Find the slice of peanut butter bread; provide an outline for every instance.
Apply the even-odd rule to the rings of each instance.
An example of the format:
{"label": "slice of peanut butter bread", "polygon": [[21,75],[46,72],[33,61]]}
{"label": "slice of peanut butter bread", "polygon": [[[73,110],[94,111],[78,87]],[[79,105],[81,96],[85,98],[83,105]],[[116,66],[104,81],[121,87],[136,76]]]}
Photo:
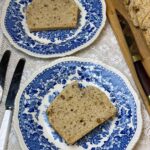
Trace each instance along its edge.
{"label": "slice of peanut butter bread", "polygon": [[59,29],[70,28],[74,28],[77,26],[78,18],[78,14],[79,10],[77,5],[74,0],[33,0],[29,6],[27,7],[26,16],[27,24],[31,32],[32,31],[50,30]]}
{"label": "slice of peanut butter bread", "polygon": [[116,114],[116,109],[112,104],[104,92],[103,92],[99,89],[93,86],[88,86],[85,88],[80,88],[77,82],[73,82],[72,84],[67,85],[61,93],[56,98],[51,104],[47,110],[49,122],[53,127],[65,140],[68,144],[73,144],[96,127]]}

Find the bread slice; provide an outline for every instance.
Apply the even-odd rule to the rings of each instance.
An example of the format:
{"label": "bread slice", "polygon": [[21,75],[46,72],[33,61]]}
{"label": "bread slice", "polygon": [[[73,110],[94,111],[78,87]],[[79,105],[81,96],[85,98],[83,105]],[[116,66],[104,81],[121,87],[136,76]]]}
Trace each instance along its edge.
{"label": "bread slice", "polygon": [[126,6],[129,5],[128,8],[130,15],[135,26],[140,26],[142,29],[145,28],[145,23],[143,26],[143,22],[147,15],[147,18],[149,18],[149,17],[150,12],[149,14],[150,9],[149,6],[150,8],[150,0],[129,0],[131,1],[124,0],[124,4],[125,2]]}
{"label": "bread slice", "polygon": [[139,24],[136,14],[136,9],[133,8],[132,5],[129,5],[128,9],[129,11],[129,13],[133,22],[133,23],[137,28],[139,25]]}
{"label": "bread slice", "polygon": [[139,25],[141,29],[145,29],[150,28],[150,4],[142,7],[141,7],[137,13],[137,17],[139,24]]}
{"label": "bread slice", "polygon": [[148,46],[150,49],[150,0],[124,0],[124,3],[127,9],[128,10],[134,25],[137,27],[140,27],[138,28],[142,29],[142,31],[146,40]]}
{"label": "bread slice", "polygon": [[69,28],[73,28],[77,27],[78,18],[78,14],[79,10],[77,5],[74,0],[33,0],[29,6],[27,7],[26,16],[27,25],[28,25],[30,31],[36,31],[47,30],[62,29]]}
{"label": "bread slice", "polygon": [[50,123],[53,127],[65,140],[68,144],[73,144],[96,127],[116,114],[116,109],[105,94],[97,88],[92,86],[88,86],[85,88],[80,88],[77,82],[73,82],[72,84],[67,85],[64,89],[59,95],[51,104],[47,110],[48,118]]}
{"label": "bread slice", "polygon": [[145,17],[142,24],[142,28],[145,29],[150,29],[150,4],[149,6],[149,12]]}

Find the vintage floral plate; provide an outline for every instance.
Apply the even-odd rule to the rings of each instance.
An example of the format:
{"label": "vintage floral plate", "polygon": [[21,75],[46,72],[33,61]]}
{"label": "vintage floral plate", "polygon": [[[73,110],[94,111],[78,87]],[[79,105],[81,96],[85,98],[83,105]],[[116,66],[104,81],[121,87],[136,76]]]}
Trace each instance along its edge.
{"label": "vintage floral plate", "polygon": [[80,16],[78,25],[77,29],[59,30],[38,32],[30,33],[26,23],[26,14],[25,16],[26,9],[29,4],[32,0],[6,0],[3,11],[2,24],[2,28],[5,35],[9,40],[11,44],[15,46],[18,49],[30,55],[43,58],[58,57],[62,56],[69,55],[82,49],[88,46],[89,45],[97,38],[101,31],[104,26],[106,18],[106,8],[104,0],[75,0],[78,5],[80,9]]}
{"label": "vintage floral plate", "polygon": [[[129,150],[133,148],[140,136],[142,127],[142,123],[140,103],[137,96],[135,92],[126,78],[118,71],[102,63],[83,58],[69,57],[55,61],[50,65],[43,68],[32,77],[19,91],[16,99],[14,119],[14,126],[16,130],[20,144],[23,150],[29,149],[30,150],[55,150],[59,149],[68,150],[86,150],[84,149],[93,150]],[[48,107],[54,99],[62,90],[66,85],[77,79],[81,86],[93,85],[104,91],[109,97],[113,104],[116,106],[118,113],[115,119],[107,121],[102,125],[98,127],[91,132],[80,140],[73,146],[67,145],[63,139],[55,132],[49,123],[47,118],[46,111]]]}

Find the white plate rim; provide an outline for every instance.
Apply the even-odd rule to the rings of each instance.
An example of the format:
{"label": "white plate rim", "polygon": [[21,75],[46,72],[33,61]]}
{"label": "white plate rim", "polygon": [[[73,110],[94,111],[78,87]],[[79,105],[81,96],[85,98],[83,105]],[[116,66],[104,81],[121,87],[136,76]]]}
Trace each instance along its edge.
{"label": "white plate rim", "polygon": [[119,75],[123,80],[129,89],[131,93],[132,93],[135,100],[135,101],[137,108],[137,112],[136,110],[137,116],[137,128],[135,133],[133,137],[128,145],[126,150],[130,150],[134,148],[134,147],[138,141],[140,137],[142,130],[143,123],[141,111],[141,103],[139,99],[137,94],[131,85],[130,81],[129,81],[125,75],[124,75],[118,70],[100,61],[95,60],[86,58],[74,57],[68,57],[64,58],[61,58],[54,61],[50,64],[43,67],[34,73],[33,74],[20,89],[17,94],[15,102],[15,107],[13,120],[15,131],[17,134],[20,145],[23,150],[28,150],[28,149],[23,139],[23,137],[19,128],[19,122],[18,118],[19,106],[20,98],[24,90],[28,85],[38,74],[42,72],[46,69],[51,67],[59,63],[69,61],[89,62],[92,63],[102,66],[115,73]]}
{"label": "white plate rim", "polygon": [[104,0],[100,0],[102,3],[102,10],[103,20],[101,24],[101,25],[96,33],[89,41],[82,45],[74,49],[64,53],[55,54],[51,54],[47,55],[39,54],[32,52],[31,52],[28,50],[19,46],[19,45],[15,43],[9,34],[5,26],[5,20],[7,9],[11,0],[5,0],[3,9],[2,10],[1,27],[4,34],[9,41],[11,45],[15,47],[16,49],[21,51],[24,52],[24,53],[34,57],[41,58],[51,58],[62,57],[70,55],[84,49],[89,46],[97,39],[100,34],[106,23],[106,4]]}

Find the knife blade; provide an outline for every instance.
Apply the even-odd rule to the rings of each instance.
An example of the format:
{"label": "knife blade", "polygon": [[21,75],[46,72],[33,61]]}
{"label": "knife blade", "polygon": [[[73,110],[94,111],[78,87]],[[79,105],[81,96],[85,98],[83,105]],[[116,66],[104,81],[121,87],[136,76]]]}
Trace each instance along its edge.
{"label": "knife blade", "polygon": [[19,88],[20,84],[21,78],[23,71],[25,63],[25,60],[24,59],[20,59],[20,61],[18,63],[13,76],[10,86],[6,100],[5,105],[6,108],[2,123],[0,130],[0,150],[5,150],[6,148],[7,143],[8,139],[8,134],[9,136],[10,129],[12,118],[14,106],[15,98]]}
{"label": "knife blade", "polygon": [[2,98],[4,86],[4,84],[6,73],[9,61],[11,52],[8,50],[3,54],[3,56],[0,63],[0,104],[2,102]]}
{"label": "knife blade", "polygon": [[137,44],[131,30],[129,25],[125,18],[116,10],[116,11],[120,24],[121,27],[127,44],[130,51],[130,55],[131,54],[135,69],[140,82],[146,95],[147,95],[149,102],[149,106],[150,104],[150,79],[142,63],[142,59],[140,54],[138,48]]}
{"label": "knife blade", "polygon": [[20,85],[21,78],[23,71],[25,63],[25,60],[23,59],[21,59],[18,64],[14,73],[14,75],[12,79],[8,94],[6,100],[5,104],[6,110],[8,110],[6,109],[12,110],[14,109],[14,105],[15,97]]}

